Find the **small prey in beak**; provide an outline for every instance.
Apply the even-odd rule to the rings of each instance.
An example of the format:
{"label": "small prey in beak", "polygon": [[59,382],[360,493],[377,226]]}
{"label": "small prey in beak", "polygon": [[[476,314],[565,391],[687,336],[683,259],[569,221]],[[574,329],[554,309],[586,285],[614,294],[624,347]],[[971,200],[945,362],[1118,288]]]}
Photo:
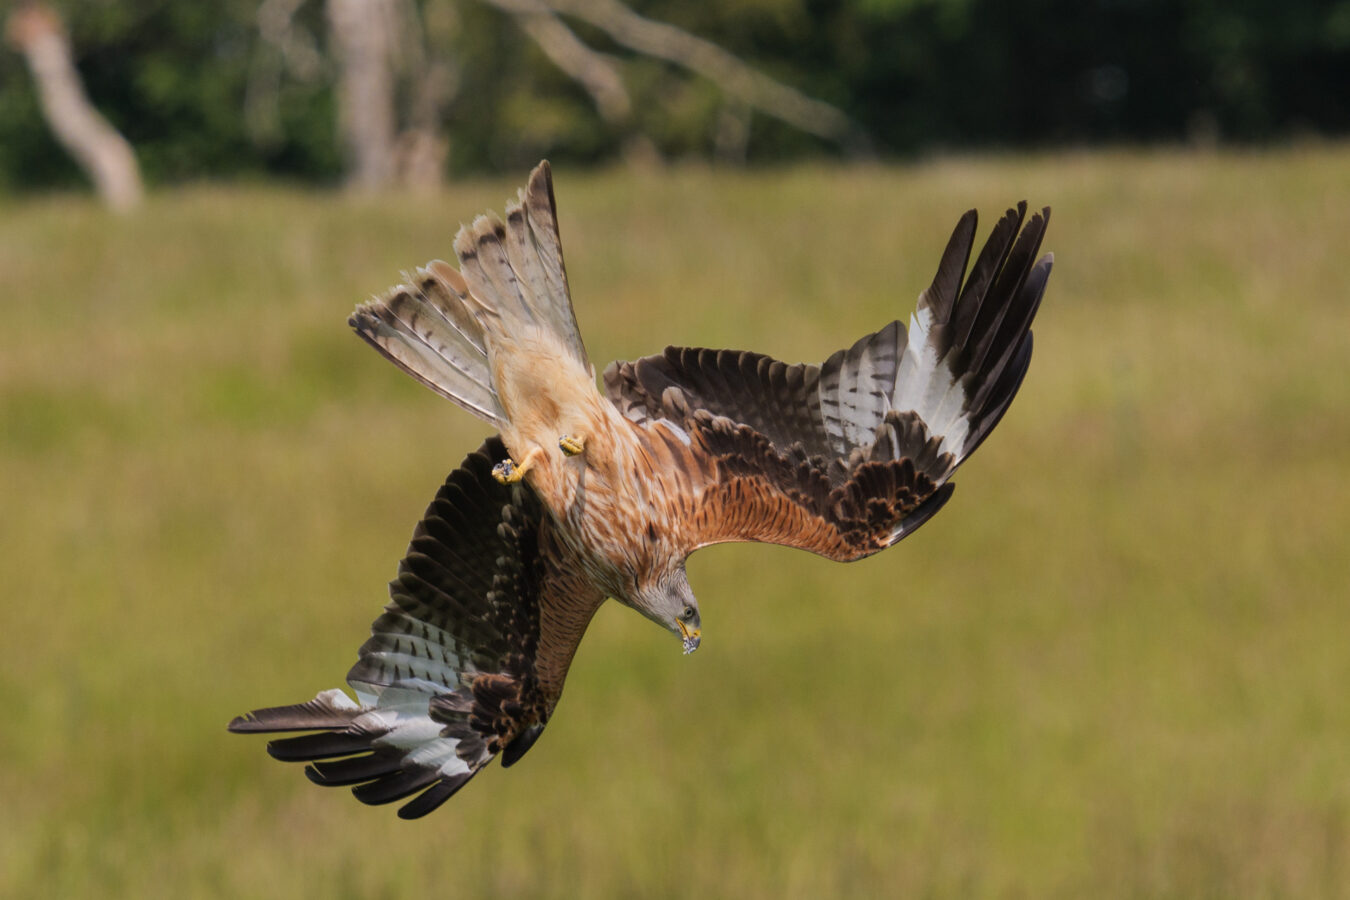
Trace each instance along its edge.
{"label": "small prey in beak", "polygon": [[687,626],[683,620],[676,620],[682,640],[683,646],[683,653],[687,655],[695,651],[699,647],[701,630],[696,626]]}

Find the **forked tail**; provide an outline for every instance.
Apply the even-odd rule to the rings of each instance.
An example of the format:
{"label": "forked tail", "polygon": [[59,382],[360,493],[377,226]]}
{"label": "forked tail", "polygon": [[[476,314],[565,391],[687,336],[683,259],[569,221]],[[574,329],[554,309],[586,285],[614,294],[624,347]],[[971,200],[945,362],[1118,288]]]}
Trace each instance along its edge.
{"label": "forked tail", "polygon": [[570,298],[559,235],[550,166],[545,160],[532,171],[527,187],[519,191],[517,201],[507,205],[505,223],[490,214],[479,216],[471,226],[461,226],[454,242],[460,270],[438,259],[419,269],[402,284],[359,306],[348,320],[356,332],[393,363],[436,392],[500,429],[506,422],[491,364],[495,336],[516,337],[535,329],[550,334],[583,369],[592,371],[578,330]]}

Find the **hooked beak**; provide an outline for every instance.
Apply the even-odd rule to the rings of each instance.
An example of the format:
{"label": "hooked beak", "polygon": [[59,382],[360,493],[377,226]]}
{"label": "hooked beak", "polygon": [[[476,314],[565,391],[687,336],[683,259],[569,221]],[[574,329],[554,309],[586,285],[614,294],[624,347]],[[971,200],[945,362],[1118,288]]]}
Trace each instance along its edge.
{"label": "hooked beak", "polygon": [[685,625],[683,621],[676,621],[682,638],[683,646],[683,652],[686,656],[699,648],[701,631],[698,627],[689,627]]}

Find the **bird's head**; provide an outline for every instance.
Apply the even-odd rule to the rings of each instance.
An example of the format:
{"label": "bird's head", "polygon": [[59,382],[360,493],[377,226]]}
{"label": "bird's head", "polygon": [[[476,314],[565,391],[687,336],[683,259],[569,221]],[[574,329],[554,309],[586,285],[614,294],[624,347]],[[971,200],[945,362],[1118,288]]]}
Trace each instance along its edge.
{"label": "bird's head", "polygon": [[688,582],[684,566],[682,564],[669,571],[649,578],[637,578],[629,604],[648,618],[681,637],[684,654],[692,653],[699,646],[701,634],[701,620],[697,601]]}

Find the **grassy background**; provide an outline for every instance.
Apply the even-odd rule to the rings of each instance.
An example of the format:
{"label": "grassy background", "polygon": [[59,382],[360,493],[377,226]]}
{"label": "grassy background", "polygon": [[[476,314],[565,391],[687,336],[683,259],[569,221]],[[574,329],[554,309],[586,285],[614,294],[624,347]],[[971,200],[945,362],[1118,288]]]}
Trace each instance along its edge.
{"label": "grassy background", "polygon": [[413,824],[318,787],[223,727],[234,714],[337,686],[374,616],[414,522],[447,470],[482,439],[484,428],[400,374],[346,332],[349,307],[412,265],[447,254],[456,223],[503,200],[514,183],[462,184],[443,197],[370,201],[272,189],[207,187],[157,196],[133,219],[113,219],[79,198],[0,206],[0,276],[6,320],[0,351],[0,636],[0,685],[8,707],[0,734],[0,895],[9,896],[576,896],[1350,896],[1350,615],[1346,587],[1350,502],[1349,146],[1331,144],[1255,154],[1107,153],[938,161],[912,167],[557,176],[563,231],[582,330],[597,365],[679,343],[745,347],[814,361],[912,307],[960,210],[977,205],[991,216],[1018,197],[1055,206],[1048,244],[1058,256],[1025,389],[998,432],[960,473],[953,503],[900,548],[848,567],[774,547],[720,546],[693,556],[689,573],[704,606],[704,649],[686,660],[670,636],[613,604],[597,617],[547,735],[518,768],[487,771],[437,815]]}

